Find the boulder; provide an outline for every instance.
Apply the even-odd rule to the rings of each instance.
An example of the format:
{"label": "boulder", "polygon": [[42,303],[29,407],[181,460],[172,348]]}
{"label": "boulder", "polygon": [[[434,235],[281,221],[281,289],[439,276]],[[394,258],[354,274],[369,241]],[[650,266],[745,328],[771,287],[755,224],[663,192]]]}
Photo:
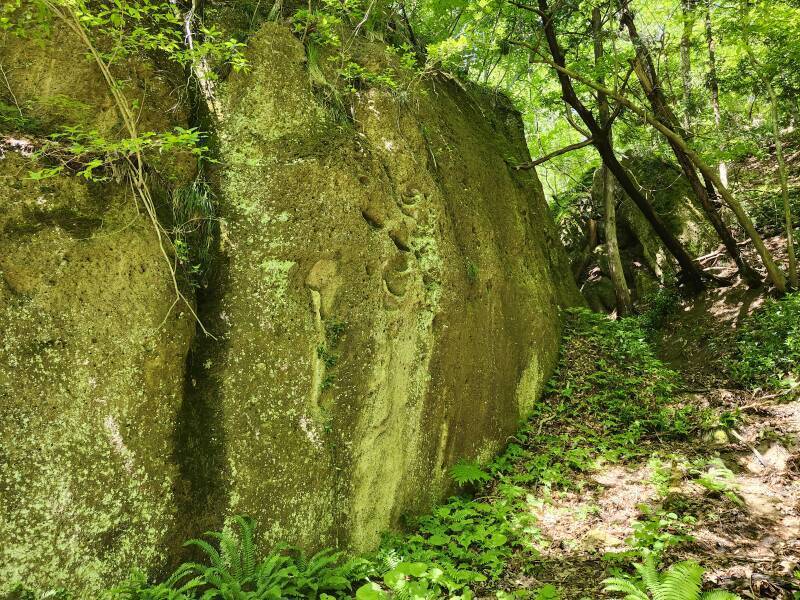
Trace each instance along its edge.
{"label": "boulder", "polygon": [[[205,335],[175,295],[173,278],[153,227],[122,181],[87,182],[65,174],[38,182],[27,176],[32,164],[11,149],[0,158],[0,504],[0,595],[16,579],[38,592],[62,586],[82,597],[92,597],[133,570],[162,571],[181,558],[179,542],[245,513],[258,521],[262,548],[283,541],[312,550],[331,545],[360,550],[375,547],[381,532],[400,525],[402,515],[422,512],[453,490],[448,471],[458,459],[486,460],[496,453],[536,401],[557,360],[562,307],[582,303],[534,172],[515,171],[508,165],[529,160],[520,118],[507,99],[444,76],[419,81],[410,75],[389,89],[360,80],[338,100],[327,93],[301,42],[284,26],[272,22],[251,38],[247,51],[250,69],[219,82],[223,112],[218,131],[219,162],[213,174],[220,223],[214,267],[196,293],[197,312],[211,335]],[[36,120],[37,136],[65,124],[94,127],[105,136],[121,135],[115,111],[95,71],[62,30],[49,45],[34,48],[9,38],[0,50],[17,100]],[[142,91],[142,130],[187,126],[186,110],[171,111],[169,78],[148,64],[127,66],[129,89]],[[160,217],[168,227],[167,192],[189,181],[194,166],[184,158],[151,157],[151,168],[161,174]],[[354,58],[379,73],[394,61],[383,44],[354,41]],[[321,77],[332,77],[327,60]]]}
{"label": "boulder", "polygon": [[0,409],[0,537],[0,592],[17,579],[37,589],[65,586],[77,590],[95,590],[127,574],[132,567],[152,568],[162,564],[166,553],[164,538],[172,530],[176,513],[171,491],[179,476],[172,456],[176,418],[182,399],[184,365],[194,325],[184,306],[174,306],[175,292],[152,225],[135,206],[125,186],[85,183],[67,175],[38,182],[26,178],[31,164],[10,153],[0,161]]}
{"label": "boulder", "polygon": [[[266,544],[287,540],[313,549],[334,543],[360,549],[375,547],[382,531],[397,526],[403,514],[424,511],[452,489],[447,470],[459,458],[486,459],[498,451],[537,398],[557,359],[561,306],[581,302],[535,175],[511,170],[505,159],[522,162],[528,157],[519,114],[504,99],[444,77],[416,85],[400,82],[401,92],[365,86],[352,96],[350,108],[331,107],[309,84],[310,65],[302,43],[283,26],[269,23],[249,41],[250,72],[233,75],[224,87],[224,116],[220,133],[221,160],[222,270],[210,294],[204,319],[220,340],[203,348],[195,406],[211,408],[209,439],[223,440],[217,457],[226,490],[207,503],[217,485],[203,480],[202,467],[195,468],[197,506],[206,503],[214,515],[249,514],[260,523]],[[378,63],[387,54],[383,45],[364,43],[353,52]],[[214,518],[198,514],[199,523],[214,523]]]}

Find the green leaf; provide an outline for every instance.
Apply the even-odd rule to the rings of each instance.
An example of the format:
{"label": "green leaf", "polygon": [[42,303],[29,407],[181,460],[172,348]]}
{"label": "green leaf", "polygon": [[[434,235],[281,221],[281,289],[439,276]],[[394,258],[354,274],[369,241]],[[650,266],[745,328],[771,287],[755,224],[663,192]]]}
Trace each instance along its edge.
{"label": "green leaf", "polygon": [[369,582],[358,588],[355,596],[357,600],[382,600],[389,597],[376,582]]}
{"label": "green leaf", "polygon": [[427,539],[427,541],[430,545],[437,546],[442,546],[446,545],[450,542],[451,538],[449,535],[439,534],[434,534]]}
{"label": "green leaf", "polygon": [[501,546],[505,545],[508,540],[507,536],[499,533],[492,534],[485,540],[484,545],[488,548],[498,548]]}

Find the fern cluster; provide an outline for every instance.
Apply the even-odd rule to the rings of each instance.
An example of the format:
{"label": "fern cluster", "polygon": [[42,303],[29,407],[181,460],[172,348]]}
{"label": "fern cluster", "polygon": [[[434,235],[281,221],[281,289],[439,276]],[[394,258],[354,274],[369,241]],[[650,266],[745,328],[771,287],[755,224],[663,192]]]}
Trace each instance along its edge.
{"label": "fern cluster", "polygon": [[604,581],[605,591],[623,594],[624,600],[742,600],[739,596],[723,590],[718,590],[702,592],[702,577],[704,570],[700,565],[691,561],[685,561],[677,563],[660,573],[657,568],[654,556],[650,554],[643,563],[635,564],[636,576],[622,576],[609,578]]}
{"label": "fern cluster", "polygon": [[150,584],[141,573],[135,573],[126,582],[106,592],[103,600],[191,600],[199,598],[206,600],[277,600],[284,598],[298,598],[321,599],[349,596],[354,582],[364,580],[373,570],[372,565],[364,559],[343,559],[343,554],[327,549],[309,557],[299,550],[284,547],[258,561],[256,554],[253,521],[237,515],[234,520],[238,529],[238,535],[231,531],[209,532],[205,536],[217,542],[218,548],[207,540],[191,539],[185,545],[198,547],[207,559],[204,563],[192,562],[182,564],[165,582]]}

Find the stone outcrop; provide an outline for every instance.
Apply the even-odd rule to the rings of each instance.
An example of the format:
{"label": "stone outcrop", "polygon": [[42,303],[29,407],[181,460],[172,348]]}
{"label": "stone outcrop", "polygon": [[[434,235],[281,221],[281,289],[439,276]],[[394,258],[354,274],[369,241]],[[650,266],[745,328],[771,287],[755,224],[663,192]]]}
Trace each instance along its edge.
{"label": "stone outcrop", "polygon": [[[632,158],[624,162],[641,186],[646,196],[667,226],[693,256],[700,256],[718,248],[720,241],[713,228],[698,207],[690,187],[684,176],[671,164],[656,158]],[[642,299],[653,293],[660,285],[677,274],[677,264],[668,252],[650,224],[620,187],[616,185],[618,238],[626,279],[635,299]],[[577,235],[573,241],[573,261],[585,261],[588,268],[581,276],[585,278],[581,290],[591,308],[598,311],[611,312],[616,308],[616,300],[609,272],[605,246],[602,216],[602,184],[601,169],[593,172],[590,204],[599,219],[599,245],[593,251],[593,256],[588,259],[580,255],[586,241]]]}
{"label": "stone outcrop", "polygon": [[169,311],[175,299],[168,270],[150,223],[138,213],[124,186],[88,184],[66,176],[39,182],[27,179],[30,164],[9,153],[0,162],[0,453],[0,591],[17,578],[39,589],[64,586],[94,590],[137,565],[153,565],[165,559],[164,537],[174,528],[175,505],[172,489],[179,475],[172,457],[175,421],[182,401],[183,370],[193,331],[193,321],[182,310]]}
{"label": "stone outcrop", "polygon": [[[111,584],[134,567],[157,570],[176,557],[179,539],[222,525],[235,513],[255,517],[265,545],[286,541],[313,549],[332,544],[359,550],[376,545],[380,532],[398,525],[403,514],[425,510],[450,490],[448,467],[461,458],[486,459],[499,450],[537,398],[558,357],[560,307],[581,302],[535,173],[513,171],[506,163],[529,160],[519,115],[505,99],[445,77],[405,81],[392,91],[364,85],[341,106],[333,106],[310,81],[305,46],[280,24],[268,24],[248,42],[249,71],[232,75],[220,88],[224,112],[218,131],[220,161],[214,174],[220,221],[217,258],[207,287],[197,290],[198,313],[214,338],[199,334],[184,305],[173,309],[172,281],[152,229],[122,184],[80,182],[65,176],[39,183],[25,178],[27,163],[9,151],[1,161],[0,198],[0,404],[4,416],[0,437],[1,581],[18,578],[38,590],[63,584],[83,592]],[[382,45],[358,41],[355,56],[379,71],[389,60]],[[91,69],[75,71],[78,88]],[[172,165],[177,181],[189,170]]]}
{"label": "stone outcrop", "polygon": [[[0,153],[0,471],[0,597],[16,579],[37,590],[65,587],[86,593],[112,583],[136,566],[147,568],[162,564],[168,556],[167,540],[175,529],[177,512],[174,490],[181,476],[174,457],[177,416],[183,402],[184,370],[195,326],[185,306],[177,303],[171,275],[151,222],[134,202],[128,183],[92,182],[67,174],[37,181],[29,176],[38,166],[19,154],[13,147],[62,126],[75,124],[113,138],[121,129],[102,78],[78,44],[63,32],[55,34],[52,46],[6,36],[0,50],[9,85],[34,134],[6,133]],[[125,73],[135,90],[148,89],[140,120],[142,128],[160,130],[185,122],[170,109],[169,85],[144,64]],[[160,170],[175,177],[188,169],[175,163]]]}

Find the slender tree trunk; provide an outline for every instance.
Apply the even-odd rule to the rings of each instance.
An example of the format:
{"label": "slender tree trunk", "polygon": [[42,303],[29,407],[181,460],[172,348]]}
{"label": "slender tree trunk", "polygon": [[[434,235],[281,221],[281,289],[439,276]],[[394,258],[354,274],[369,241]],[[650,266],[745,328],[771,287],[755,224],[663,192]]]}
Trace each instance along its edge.
{"label": "slender tree trunk", "polygon": [[589,264],[592,252],[598,244],[598,225],[596,219],[590,218],[587,224],[586,239],[586,243],[580,257],[573,265],[573,275],[576,282],[579,286],[582,282],[582,276]]}
{"label": "slender tree trunk", "polygon": [[[566,69],[564,55],[557,38],[547,0],[538,0],[539,13],[543,16],[541,20],[553,66],[557,73],[564,102],[574,109],[591,133],[594,145],[604,163],[621,186],[651,225],[656,234],[681,267],[686,284],[694,291],[701,291],[704,286],[702,270],[699,265],[688,253],[680,242],[666,226],[616,157],[609,140],[608,132],[600,126],[592,114],[579,99],[572,84],[572,80],[585,81],[586,79]],[[610,96],[608,89],[602,89],[603,92]],[[531,46],[535,51],[539,49]]]}
{"label": "slender tree trunk", "polygon": [[[632,310],[632,304],[631,295],[625,277],[618,244],[616,218],[616,197],[613,177],[604,163],[602,167],[602,191],[606,246],[610,277],[614,287],[617,304],[617,315],[624,316],[630,314]],[[596,64],[602,60],[603,52],[602,19],[599,7],[594,7],[592,14],[592,21],[594,40],[594,55]],[[600,125],[605,129],[609,127],[609,108],[607,96],[598,92],[599,117]],[[609,143],[613,144],[612,133],[608,130]]]}
{"label": "slender tree trunk", "polygon": [[787,246],[789,277],[791,288],[798,289],[798,275],[794,243],[793,221],[788,190],[788,181],[787,172],[780,133],[778,102],[774,89],[770,82],[767,82],[767,89],[770,99],[777,159],[779,168],[779,175],[783,200]]}
{"label": "slender tree trunk", "polygon": [[734,261],[741,276],[750,287],[759,287],[763,282],[757,271],[749,264],[741,253],[737,242],[732,233],[723,220],[714,202],[714,198],[708,190],[714,191],[713,185],[709,182],[706,186],[700,181],[695,168],[690,159],[670,141],[670,146],[677,150],[675,154],[679,161],[684,173],[691,172],[693,176],[687,177],[694,192],[703,209],[723,243],[728,253]]}
{"label": "slender tree trunk", "polygon": [[615,291],[618,315],[624,316],[632,313],[632,301],[631,294],[626,281],[620,254],[617,233],[616,206],[615,181],[608,168],[604,164],[602,172],[603,197],[606,243],[610,275]]}
{"label": "slender tree trunk", "polygon": [[693,0],[681,0],[682,12],[683,26],[680,44],[681,72],[682,79],[684,111],[683,120],[683,126],[686,131],[691,131],[691,119],[694,108],[694,103],[692,91],[691,72],[691,37],[694,23],[693,4]]}
{"label": "slender tree trunk", "polygon": [[782,142],[780,134],[780,126],[778,100],[772,82],[757,59],[748,41],[745,41],[745,47],[749,57],[765,88],[769,97],[774,140],[778,165],[784,212],[789,274],[789,281],[792,288],[798,289],[798,276],[793,237],[793,222],[788,191],[788,180]]}
{"label": "slender tree trunk", "polygon": [[[667,101],[660,87],[658,75],[648,48],[639,35],[626,1],[622,0],[620,4],[621,9],[620,18],[622,24],[627,30],[636,50],[634,70],[658,120],[665,125],[686,139],[690,133],[682,127]],[[761,284],[761,279],[754,269],[746,262],[732,233],[722,219],[716,207],[712,202],[707,188],[703,185],[693,163],[677,143],[668,139],[669,144],[701,208],[719,236],[729,254],[734,261],[741,275],[750,286],[757,286]]]}
{"label": "slender tree trunk", "polygon": [[[713,34],[712,22],[711,18],[712,10],[711,0],[706,0],[705,29],[709,63],[708,64],[708,84],[710,92],[715,125],[718,131],[721,125],[721,113],[719,101],[719,89],[716,64],[716,45]],[[719,178],[725,188],[728,188],[728,176],[727,165],[724,160],[718,164]]]}

